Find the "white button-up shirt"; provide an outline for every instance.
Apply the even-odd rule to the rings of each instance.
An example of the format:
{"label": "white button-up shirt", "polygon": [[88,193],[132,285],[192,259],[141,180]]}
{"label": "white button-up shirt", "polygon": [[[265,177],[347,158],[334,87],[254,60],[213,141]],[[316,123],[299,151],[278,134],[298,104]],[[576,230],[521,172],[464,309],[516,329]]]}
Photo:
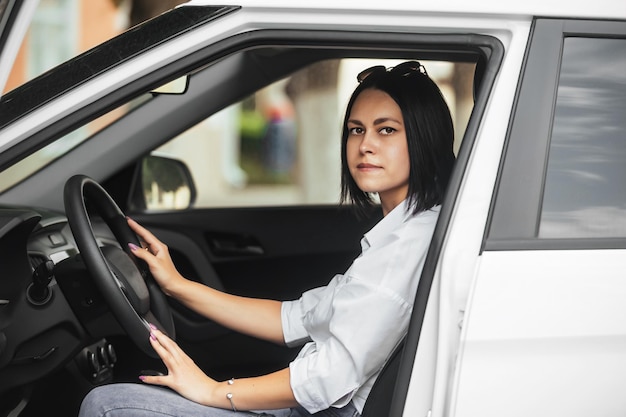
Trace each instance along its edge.
{"label": "white button-up shirt", "polygon": [[282,302],[281,315],[285,342],[290,346],[305,344],[290,366],[291,387],[298,403],[311,413],[332,407],[342,407],[352,400],[356,408],[361,412],[370,391],[385,362],[406,333],[420,276],[438,215],[439,206],[414,215],[407,211],[406,201],[393,210],[365,235],[361,242],[362,252],[343,275],[336,275],[327,286],[306,291],[299,300]]}

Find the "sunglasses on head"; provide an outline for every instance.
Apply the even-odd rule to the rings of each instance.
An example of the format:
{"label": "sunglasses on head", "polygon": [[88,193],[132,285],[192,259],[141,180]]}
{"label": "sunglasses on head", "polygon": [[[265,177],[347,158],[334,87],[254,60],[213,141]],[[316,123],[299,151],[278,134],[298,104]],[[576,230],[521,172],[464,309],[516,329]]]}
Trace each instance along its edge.
{"label": "sunglasses on head", "polygon": [[391,74],[402,76],[407,76],[413,73],[419,73],[423,75],[428,75],[426,70],[424,66],[417,61],[406,61],[394,67],[390,67],[389,69],[382,65],[373,66],[362,71],[357,75],[357,79],[359,83],[360,83],[369,76],[375,73],[388,72]]}

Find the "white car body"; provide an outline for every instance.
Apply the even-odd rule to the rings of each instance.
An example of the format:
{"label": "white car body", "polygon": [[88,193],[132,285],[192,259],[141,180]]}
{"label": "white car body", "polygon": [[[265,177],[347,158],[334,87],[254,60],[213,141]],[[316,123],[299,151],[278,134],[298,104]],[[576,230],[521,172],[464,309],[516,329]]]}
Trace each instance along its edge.
{"label": "white car body", "polygon": [[[406,417],[626,416],[626,257],[626,249],[621,238],[614,248],[566,247],[491,250],[484,245],[506,140],[535,17],[613,20],[626,24],[626,3],[622,0],[556,2],[552,1],[454,1],[412,2],[401,0],[346,2],[323,0],[308,2],[246,0],[237,2],[243,8],[126,63],[48,103],[0,130],[0,153],[5,151],[71,113],[146,74],[150,68],[162,67],[211,44],[245,32],[267,29],[347,30],[352,31],[442,33],[473,33],[492,36],[501,42],[505,52],[478,129],[470,158],[452,208],[451,221],[443,241],[402,415]],[[1,202],[62,207],[61,196],[51,191],[28,200],[7,190]],[[197,0],[181,6],[209,5],[215,2]]]}

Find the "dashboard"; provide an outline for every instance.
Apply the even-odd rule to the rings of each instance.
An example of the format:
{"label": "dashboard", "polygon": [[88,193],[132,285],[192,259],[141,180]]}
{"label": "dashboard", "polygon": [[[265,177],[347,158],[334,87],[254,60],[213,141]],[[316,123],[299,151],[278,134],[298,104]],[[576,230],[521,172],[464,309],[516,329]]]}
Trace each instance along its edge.
{"label": "dashboard", "polygon": [[[92,281],[82,261],[65,215],[44,210],[25,208],[0,208],[0,392],[38,379],[62,367],[73,359],[80,358],[79,363],[90,380],[97,381],[107,377],[116,358],[112,346],[107,343],[104,335],[122,333],[121,328],[109,311]],[[99,246],[118,244],[104,223],[95,219],[92,224]]]}

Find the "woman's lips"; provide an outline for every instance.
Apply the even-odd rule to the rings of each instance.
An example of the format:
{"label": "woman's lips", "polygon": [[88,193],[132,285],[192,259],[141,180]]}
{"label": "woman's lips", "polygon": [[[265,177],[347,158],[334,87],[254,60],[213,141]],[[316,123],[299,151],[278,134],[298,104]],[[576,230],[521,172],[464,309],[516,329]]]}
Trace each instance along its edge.
{"label": "woman's lips", "polygon": [[382,167],[373,164],[367,163],[361,163],[357,165],[357,169],[362,170],[369,170],[378,169]]}

